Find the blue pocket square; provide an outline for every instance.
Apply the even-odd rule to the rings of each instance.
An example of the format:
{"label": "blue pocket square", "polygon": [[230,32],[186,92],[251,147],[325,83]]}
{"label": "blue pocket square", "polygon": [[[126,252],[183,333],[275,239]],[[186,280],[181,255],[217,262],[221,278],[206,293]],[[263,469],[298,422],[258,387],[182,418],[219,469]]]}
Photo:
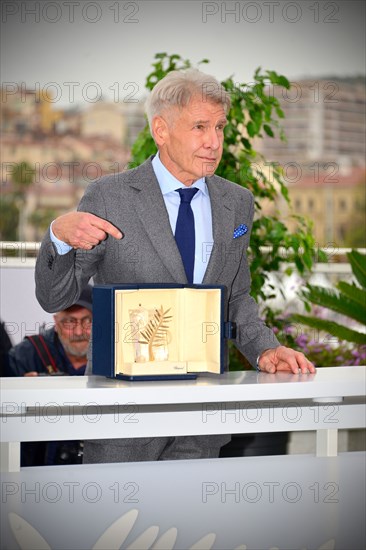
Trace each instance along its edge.
{"label": "blue pocket square", "polygon": [[233,237],[235,239],[247,233],[248,229],[248,228],[245,224],[241,224],[234,230]]}

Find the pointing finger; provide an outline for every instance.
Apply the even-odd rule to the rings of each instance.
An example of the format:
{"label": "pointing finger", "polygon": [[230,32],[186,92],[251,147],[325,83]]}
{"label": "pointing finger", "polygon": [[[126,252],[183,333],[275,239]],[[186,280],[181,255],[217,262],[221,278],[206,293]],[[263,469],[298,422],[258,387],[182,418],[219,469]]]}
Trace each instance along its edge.
{"label": "pointing finger", "polygon": [[94,220],[94,216],[90,224],[97,228],[102,230],[106,233],[117,239],[122,239],[123,235],[119,229],[117,228],[112,224],[106,220],[99,218],[96,215]]}

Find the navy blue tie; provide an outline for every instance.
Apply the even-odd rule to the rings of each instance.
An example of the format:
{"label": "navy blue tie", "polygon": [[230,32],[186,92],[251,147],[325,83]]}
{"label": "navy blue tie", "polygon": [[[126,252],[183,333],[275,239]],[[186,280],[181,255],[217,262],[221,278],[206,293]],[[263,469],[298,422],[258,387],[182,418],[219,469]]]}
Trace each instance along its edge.
{"label": "navy blue tie", "polygon": [[194,217],[190,202],[198,191],[198,188],[176,189],[179,194],[181,202],[178,213],[175,234],[175,239],[181,255],[187,277],[188,283],[192,284],[193,282],[194,261],[195,253],[195,234]]}

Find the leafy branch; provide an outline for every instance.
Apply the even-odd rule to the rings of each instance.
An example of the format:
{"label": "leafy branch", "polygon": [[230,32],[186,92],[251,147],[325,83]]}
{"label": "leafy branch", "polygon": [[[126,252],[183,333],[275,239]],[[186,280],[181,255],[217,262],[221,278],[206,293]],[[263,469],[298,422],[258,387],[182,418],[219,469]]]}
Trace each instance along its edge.
{"label": "leafy branch", "polygon": [[333,335],[340,339],[362,345],[366,345],[366,335],[362,330],[358,331],[350,327],[350,319],[364,325],[366,317],[366,255],[362,254],[356,250],[352,250],[347,256],[352,268],[353,275],[358,284],[350,284],[344,281],[340,281],[335,288],[329,289],[322,287],[308,284],[303,291],[306,306],[310,311],[310,303],[320,306],[347,317],[347,326],[327,319],[321,319],[315,316],[308,316],[297,314],[292,316],[293,320]]}

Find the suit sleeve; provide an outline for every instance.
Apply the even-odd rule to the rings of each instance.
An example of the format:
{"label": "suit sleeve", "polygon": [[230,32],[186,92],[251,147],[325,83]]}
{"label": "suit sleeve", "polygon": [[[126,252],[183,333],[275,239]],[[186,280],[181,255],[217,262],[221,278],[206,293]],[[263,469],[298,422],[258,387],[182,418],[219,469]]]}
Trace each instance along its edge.
{"label": "suit sleeve", "polygon": [[244,248],[240,260],[237,272],[232,285],[229,300],[228,311],[230,320],[236,323],[237,329],[237,334],[234,343],[239,350],[248,360],[252,366],[255,366],[258,356],[267,349],[278,347],[280,344],[273,333],[260,318],[259,313],[258,306],[255,300],[250,296],[251,278],[246,249],[249,244],[250,234],[252,228],[254,213],[254,196],[250,193],[249,205],[248,226],[249,231],[245,236]]}
{"label": "suit sleeve", "polygon": [[[98,265],[104,254],[105,245],[104,241],[89,251],[74,249],[63,255],[58,254],[56,245],[51,241],[49,228],[42,242],[39,254],[36,262],[35,277],[37,299],[46,312],[56,312],[67,308],[77,301],[83,289],[96,272]],[[78,211],[89,212],[106,219],[106,208],[98,181],[88,187],[78,207]]]}

